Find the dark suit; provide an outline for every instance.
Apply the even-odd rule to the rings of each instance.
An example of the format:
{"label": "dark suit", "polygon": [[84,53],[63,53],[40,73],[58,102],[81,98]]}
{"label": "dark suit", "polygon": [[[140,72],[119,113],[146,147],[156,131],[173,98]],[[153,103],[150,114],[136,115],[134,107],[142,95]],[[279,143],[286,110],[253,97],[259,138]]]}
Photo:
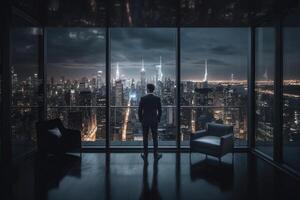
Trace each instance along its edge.
{"label": "dark suit", "polygon": [[148,136],[149,130],[151,127],[152,136],[153,138],[154,152],[156,155],[158,146],[157,132],[158,124],[160,121],[161,116],[162,112],[161,107],[161,102],[160,98],[150,93],[142,97],[140,101],[139,106],[138,113],[140,122],[142,123],[143,129],[143,136],[144,152],[146,156],[148,152]]}

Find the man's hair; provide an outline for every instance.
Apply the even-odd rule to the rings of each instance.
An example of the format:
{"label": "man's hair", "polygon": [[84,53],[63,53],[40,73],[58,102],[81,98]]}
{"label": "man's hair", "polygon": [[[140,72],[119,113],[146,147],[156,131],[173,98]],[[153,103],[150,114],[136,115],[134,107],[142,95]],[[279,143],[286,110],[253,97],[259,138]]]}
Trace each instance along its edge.
{"label": "man's hair", "polygon": [[147,89],[149,92],[153,92],[155,89],[155,88],[154,84],[147,84]]}

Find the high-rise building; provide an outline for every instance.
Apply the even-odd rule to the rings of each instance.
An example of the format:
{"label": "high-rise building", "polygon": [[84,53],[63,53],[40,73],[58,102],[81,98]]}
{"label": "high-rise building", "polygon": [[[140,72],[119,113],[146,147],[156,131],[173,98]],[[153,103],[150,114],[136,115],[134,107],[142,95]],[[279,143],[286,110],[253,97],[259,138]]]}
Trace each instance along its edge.
{"label": "high-rise building", "polygon": [[115,105],[118,106],[122,106],[123,104],[123,85],[121,80],[116,80],[115,85]]}
{"label": "high-rise building", "polygon": [[203,81],[203,87],[206,88],[208,87],[208,70],[207,59],[205,59],[205,71]]}
{"label": "high-rise building", "polygon": [[39,84],[38,74],[36,72],[33,77],[33,83],[32,87],[35,89],[37,89],[37,88]]}
{"label": "high-rise building", "polygon": [[102,79],[103,73],[102,71],[98,71],[97,74],[96,85],[97,89],[100,89],[102,87],[103,83]]}
{"label": "high-rise building", "polygon": [[140,75],[141,73],[141,95],[144,95],[146,92],[146,77],[144,65],[144,61],[142,58],[142,67]]}
{"label": "high-rise building", "polygon": [[54,85],[54,79],[53,75],[50,79],[50,86],[53,87]]}
{"label": "high-rise building", "polygon": [[163,79],[162,66],[162,59],[160,56],[160,64],[158,65],[156,65],[156,84],[157,86],[159,81],[160,83]]}
{"label": "high-rise building", "polygon": [[119,65],[119,63],[117,63],[116,74],[116,80],[119,80],[120,78]]}
{"label": "high-rise building", "polygon": [[84,77],[81,79],[80,86],[79,85],[81,91],[82,90],[83,90],[88,88],[89,86],[88,78]]}
{"label": "high-rise building", "polygon": [[16,91],[17,86],[18,82],[18,76],[16,72],[15,74],[14,67],[14,66],[11,67],[12,81],[12,93],[15,93]]}

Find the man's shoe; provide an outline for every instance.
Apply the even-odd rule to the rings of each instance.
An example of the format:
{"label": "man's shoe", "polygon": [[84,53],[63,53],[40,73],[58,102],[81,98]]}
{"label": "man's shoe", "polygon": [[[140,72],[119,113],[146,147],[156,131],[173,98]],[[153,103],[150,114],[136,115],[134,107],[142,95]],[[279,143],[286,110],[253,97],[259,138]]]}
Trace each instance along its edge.
{"label": "man's shoe", "polygon": [[154,154],[154,159],[157,160],[158,160],[162,158],[162,154],[156,154],[155,156]]}
{"label": "man's shoe", "polygon": [[144,154],[140,154],[143,160],[146,162],[148,161],[148,156]]}

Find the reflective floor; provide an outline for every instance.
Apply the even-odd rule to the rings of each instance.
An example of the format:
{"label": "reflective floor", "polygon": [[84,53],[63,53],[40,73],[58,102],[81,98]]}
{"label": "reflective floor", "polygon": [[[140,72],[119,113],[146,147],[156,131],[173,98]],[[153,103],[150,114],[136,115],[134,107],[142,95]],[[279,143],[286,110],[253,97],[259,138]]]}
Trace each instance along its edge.
{"label": "reflective floor", "polygon": [[145,165],[139,153],[83,153],[81,158],[75,154],[65,156],[61,159],[51,158],[45,161],[28,159],[18,167],[11,168],[9,173],[4,174],[1,178],[2,184],[1,199],[40,200],[46,199],[51,200],[85,200],[118,199],[185,199],[189,200],[196,199],[298,199],[300,194],[300,183],[287,175],[282,173],[264,161],[247,153],[235,153],[233,160],[230,153],[219,163],[217,159],[209,157],[205,160],[205,156],[197,153],[192,154],[191,161],[188,153],[164,153],[162,158],[157,162],[153,162],[152,153],[149,157],[149,164]]}

